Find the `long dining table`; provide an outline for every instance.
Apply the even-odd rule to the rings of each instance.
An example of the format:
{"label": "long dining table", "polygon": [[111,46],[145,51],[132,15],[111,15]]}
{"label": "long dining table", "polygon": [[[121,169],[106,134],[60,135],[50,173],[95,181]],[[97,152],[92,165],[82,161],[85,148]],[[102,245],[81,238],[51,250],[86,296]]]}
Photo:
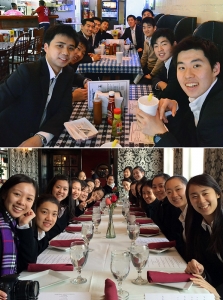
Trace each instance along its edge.
{"label": "long dining table", "polygon": [[[111,251],[116,250],[120,250],[129,251],[129,249],[131,242],[127,234],[127,224],[121,212],[123,207],[119,204],[114,211],[113,219],[116,235],[116,237],[111,239],[106,238],[106,231],[108,224],[108,213],[102,216],[102,220],[99,229],[100,234],[95,234],[90,242],[90,248],[94,250],[89,253],[87,261],[81,272],[82,277],[86,278],[87,282],[83,284],[75,285],[69,281],[78,275],[76,271],[62,271],[58,273],[68,276],[68,279],[62,282],[45,288],[40,290],[40,294],[51,292],[57,293],[78,292],[89,292],[91,296],[91,300],[96,300],[103,299],[104,291],[105,279],[109,278],[115,281],[110,270]],[[134,284],[130,281],[137,277],[137,272],[132,263],[130,263],[130,271],[127,277],[123,282],[123,290],[127,290],[129,293],[129,300],[144,300],[145,294],[152,293],[156,293],[163,294],[167,293],[182,294],[209,294],[209,292],[202,288],[192,285],[189,290],[183,290],[162,286],[152,283],[140,286]],[[160,254],[155,254],[150,251],[148,263],[142,271],[142,277],[146,279],[148,270],[152,271],[175,272],[184,272],[186,264],[177,252],[175,248],[170,248],[168,251]],[[64,251],[47,248],[38,258],[37,263],[42,261],[44,256],[55,259],[58,255],[62,256],[61,261],[66,262],[69,258],[69,251]],[[21,274],[21,279],[29,275],[33,275],[33,281],[37,273],[23,272]],[[161,233],[151,238],[154,242],[165,236]],[[171,260],[177,262],[174,266],[167,262]],[[70,237],[74,237],[74,234],[70,233]],[[161,261],[165,263],[161,266]]]}
{"label": "long dining table", "polygon": [[[122,147],[150,147],[154,145],[149,141],[143,142],[139,139],[133,140],[135,142],[129,141],[131,125],[134,122],[136,122],[136,117],[134,113],[130,113],[129,109],[131,104],[135,100],[144,95],[148,95],[152,90],[152,86],[142,85],[130,85],[129,94],[128,104],[124,109],[124,115],[122,115],[122,119],[123,133],[118,139],[119,143]],[[102,120],[101,125],[95,125],[95,127],[98,131],[97,136],[90,139],[79,141],[81,140],[74,140],[69,134],[65,128],[58,138],[54,138],[46,147],[100,147],[106,143],[111,142],[115,139],[112,135],[112,126],[108,125],[106,116]],[[93,111],[88,109],[88,102],[78,102],[73,105],[73,111],[70,118],[70,121],[82,118],[84,117],[88,120],[93,124]],[[140,128],[135,128],[136,133],[140,136]]]}

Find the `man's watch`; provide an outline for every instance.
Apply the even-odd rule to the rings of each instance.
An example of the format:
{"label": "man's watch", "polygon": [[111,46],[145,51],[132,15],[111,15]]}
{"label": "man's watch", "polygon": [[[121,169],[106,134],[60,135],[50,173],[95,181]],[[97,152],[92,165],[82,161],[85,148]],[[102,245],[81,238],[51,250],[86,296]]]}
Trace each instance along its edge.
{"label": "man's watch", "polygon": [[163,134],[155,134],[153,138],[154,145],[155,144],[157,144],[162,138]]}
{"label": "man's watch", "polygon": [[46,146],[47,145],[47,141],[46,137],[38,133],[34,135],[36,135],[39,136],[42,142],[42,146]]}

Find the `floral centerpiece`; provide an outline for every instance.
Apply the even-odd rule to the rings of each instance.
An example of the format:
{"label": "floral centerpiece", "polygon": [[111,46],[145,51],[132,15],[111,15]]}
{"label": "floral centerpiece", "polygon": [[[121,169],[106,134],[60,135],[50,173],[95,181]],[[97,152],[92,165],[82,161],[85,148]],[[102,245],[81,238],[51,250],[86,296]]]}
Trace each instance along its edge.
{"label": "floral centerpiece", "polygon": [[115,238],[116,236],[114,228],[113,219],[113,213],[115,206],[116,208],[116,203],[118,199],[118,197],[114,194],[111,195],[105,198],[106,205],[110,206],[109,207],[109,219],[108,226],[106,234],[106,238]]}
{"label": "floral centerpiece", "polygon": [[115,30],[111,30],[111,35],[112,35],[114,39],[118,39],[119,37],[119,30],[117,29],[113,29]]}

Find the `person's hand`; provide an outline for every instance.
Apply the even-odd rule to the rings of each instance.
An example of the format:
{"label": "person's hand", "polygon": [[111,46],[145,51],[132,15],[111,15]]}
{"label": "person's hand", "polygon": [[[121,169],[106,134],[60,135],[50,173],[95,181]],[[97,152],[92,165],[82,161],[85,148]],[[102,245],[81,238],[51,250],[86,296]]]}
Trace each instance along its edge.
{"label": "person's hand", "polygon": [[18,147],[42,147],[42,142],[41,138],[37,135],[34,136],[22,142]]}
{"label": "person's hand", "polygon": [[146,79],[152,79],[151,75],[149,74],[148,74],[144,76]]}
{"label": "person's hand", "polygon": [[160,81],[160,83],[159,81],[157,85],[159,89],[164,90],[166,88],[167,84],[166,82]]}
{"label": "person's hand", "polygon": [[4,292],[0,290],[0,300],[7,300],[7,294]]}
{"label": "person's hand", "polygon": [[36,216],[33,210],[31,208],[30,211],[29,211],[25,214],[19,217],[18,220],[18,225],[21,226],[28,224],[29,224],[32,219]]}
{"label": "person's hand", "polygon": [[88,94],[87,89],[79,88],[75,89],[72,93],[72,102],[84,101],[87,100]]}
{"label": "person's hand", "polygon": [[95,63],[95,61],[99,61],[101,58],[101,54],[98,54],[88,53],[91,58],[93,57],[94,61]]}
{"label": "person's hand", "polygon": [[159,100],[159,104],[158,108],[160,117],[160,119],[164,121],[164,123],[168,123],[168,121],[165,115],[165,112],[170,111],[173,117],[176,115],[177,107],[178,109],[178,104],[176,100],[172,100],[167,98],[162,98]]}
{"label": "person's hand", "polygon": [[191,281],[197,285],[204,288],[210,292],[211,293],[215,295],[215,299],[217,300],[218,299],[220,300],[220,296],[217,292],[215,288],[206,281],[202,276],[197,274],[192,274],[197,278],[190,278]]}
{"label": "person's hand", "polygon": [[185,270],[186,273],[191,274],[195,274],[202,275],[204,271],[204,266],[194,259],[193,258],[190,262],[189,261]]}
{"label": "person's hand", "polygon": [[162,134],[168,131],[167,130],[166,128],[165,128],[163,123],[161,119],[160,121],[159,114],[159,113],[157,110],[156,116],[152,116],[148,114],[147,114],[138,108],[137,111],[136,116],[137,122],[143,133],[150,136],[154,136],[156,134]]}
{"label": "person's hand", "polygon": [[137,50],[138,52],[142,52],[144,50],[142,48],[138,48]]}
{"label": "person's hand", "polygon": [[79,205],[80,210],[84,210],[85,206],[86,208],[87,203],[84,201],[82,201]]}

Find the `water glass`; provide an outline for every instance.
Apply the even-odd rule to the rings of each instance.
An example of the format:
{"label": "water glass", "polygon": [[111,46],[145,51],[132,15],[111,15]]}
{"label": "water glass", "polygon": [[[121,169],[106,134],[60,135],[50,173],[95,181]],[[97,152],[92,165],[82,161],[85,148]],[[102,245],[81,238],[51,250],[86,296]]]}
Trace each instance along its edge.
{"label": "water glass", "polygon": [[132,241],[131,244],[131,245],[135,245],[135,241],[138,237],[140,232],[140,225],[138,223],[132,224],[128,223],[127,226],[127,232],[131,241]]}
{"label": "water glass", "polygon": [[147,245],[132,245],[130,249],[131,259],[134,266],[138,272],[138,277],[131,282],[137,285],[143,285],[148,283],[148,281],[147,280],[142,278],[141,275],[142,269],[146,266],[149,256],[149,249]]}
{"label": "water glass", "polygon": [[[90,240],[92,239],[94,231],[94,227],[92,222],[87,222],[89,223],[85,222],[87,223],[82,223],[82,227],[81,234],[83,239],[88,246],[89,246]],[[92,251],[94,250],[89,248],[88,251]]]}
{"label": "water glass", "polygon": [[100,225],[101,221],[101,213],[93,213],[92,218],[93,223],[95,228],[94,233],[95,234],[99,234],[102,233],[98,231],[98,226]]}

